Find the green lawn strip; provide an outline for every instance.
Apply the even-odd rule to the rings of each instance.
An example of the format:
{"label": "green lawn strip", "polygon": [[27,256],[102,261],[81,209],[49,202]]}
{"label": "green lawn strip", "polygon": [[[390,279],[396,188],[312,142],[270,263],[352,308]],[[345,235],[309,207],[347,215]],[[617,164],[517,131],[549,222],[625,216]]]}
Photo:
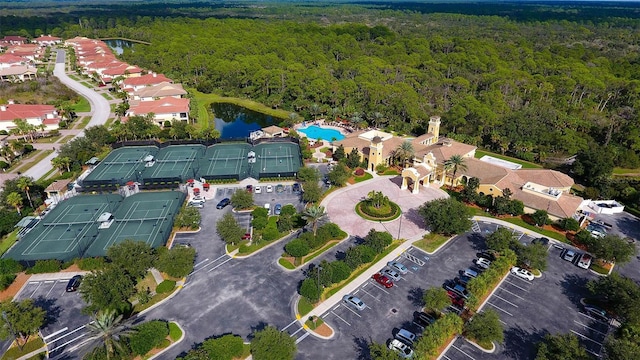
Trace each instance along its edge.
{"label": "green lawn strip", "polygon": [[283,119],[287,119],[292,111],[277,109],[273,109],[262,104],[248,99],[237,98],[233,97],[225,97],[214,94],[208,94],[202,93],[194,89],[189,89],[189,92],[194,95],[199,107],[198,112],[199,118],[199,122],[203,121],[200,117],[206,114],[205,123],[208,124],[212,113],[209,111],[212,103],[228,103],[236,105],[277,118]]}
{"label": "green lawn strip", "polygon": [[115,120],[115,118],[110,118],[105,122],[105,126],[108,128]]}
{"label": "green lawn strip", "polygon": [[11,360],[20,358],[20,357],[30,353],[43,347],[44,347],[44,341],[39,337],[30,341],[23,346],[22,352],[18,346],[11,347],[9,350],[7,350],[1,359],[4,360]]}
{"label": "green lawn strip", "polygon": [[177,341],[181,338],[183,333],[182,331],[177,324],[173,322],[169,322],[168,326],[169,328],[169,336],[173,342]]}
{"label": "green lawn strip", "polygon": [[101,96],[105,98],[107,100],[112,100],[113,98],[106,93],[101,93]]}
{"label": "green lawn strip", "polygon": [[110,112],[115,112],[115,110],[117,106],[117,104],[110,104]]}
{"label": "green lawn strip", "polygon": [[278,261],[279,264],[287,269],[291,270],[295,270],[295,266],[285,258],[281,257]]}
{"label": "green lawn strip", "polygon": [[322,147],[320,150],[320,152],[325,153],[330,149],[327,147]]}
{"label": "green lawn strip", "polygon": [[370,173],[364,172],[366,173],[362,176],[354,176],[354,180],[356,184],[357,183],[368,180],[373,178],[373,177]]}
{"label": "green lawn strip", "polygon": [[523,220],[519,218],[506,218],[501,220],[523,227],[535,232],[546,236],[547,237],[552,238],[565,243],[570,243],[566,236],[556,232],[543,229],[527,223]]}
{"label": "green lawn strip", "polygon": [[400,175],[400,173],[396,170],[386,170],[385,172],[380,175]]}
{"label": "green lawn strip", "polygon": [[606,275],[607,275],[609,274],[609,270],[601,266],[595,262],[593,262],[589,268],[599,274]]}
{"label": "green lawn strip", "polygon": [[364,272],[371,267],[376,265],[379,260],[383,258],[397,248],[402,242],[395,241],[382,253],[377,255],[371,263],[364,264],[353,272],[349,278],[337,285],[335,285],[325,290],[328,298],[333,295],[339,291]]}
{"label": "green lawn strip", "polygon": [[322,194],[318,202],[318,204],[322,202],[324,198],[325,198],[330,194],[335,191],[342,188],[343,187],[337,187],[333,186],[330,188]]}
{"label": "green lawn strip", "polygon": [[88,100],[83,97],[80,97],[78,102],[75,104],[71,106],[72,110],[77,113],[80,112],[90,112],[91,110],[90,104],[89,104]]}
{"label": "green lawn strip", "polygon": [[41,177],[38,181],[42,180],[46,180],[47,179],[54,174],[54,173],[59,171],[58,169],[54,168],[53,168],[50,170]]}
{"label": "green lawn strip", "polygon": [[314,307],[314,305],[309,302],[305,297],[300,297],[300,299],[298,303],[298,312],[300,316],[303,316],[309,313]]}
{"label": "green lawn strip", "polygon": [[64,144],[66,143],[75,137],[75,135],[67,135],[65,136],[56,143],[62,144]]}
{"label": "green lawn strip", "polygon": [[616,167],[615,169],[614,167],[613,174],[616,175],[632,175],[636,176],[640,175],[640,169],[636,169],[620,168]]}
{"label": "green lawn strip", "polygon": [[93,84],[85,82],[80,82],[82,85],[90,89],[93,89],[95,86]]}
{"label": "green lawn strip", "polygon": [[42,137],[35,140],[35,143],[51,143],[55,142],[62,137],[60,136],[62,135],[58,135],[56,136]]}
{"label": "green lawn strip", "polygon": [[314,320],[316,321],[311,321],[309,318],[305,323],[305,324],[309,329],[314,330],[318,327],[322,325],[325,322],[319,317],[314,317]]}
{"label": "green lawn strip", "polygon": [[91,117],[90,116],[86,116],[81,119],[81,121],[78,121],[74,127],[76,129],[83,129],[87,126],[91,119]]}
{"label": "green lawn strip", "polygon": [[151,298],[147,303],[143,304],[139,303],[135,305],[133,310],[133,314],[136,314],[141,312],[147,309],[165,299],[175,292],[176,290],[177,292],[178,287],[176,286],[173,291],[166,293],[157,294],[152,297]]}
{"label": "green lawn strip", "polygon": [[81,79],[77,76],[69,74],[68,77],[76,81],[78,81]]}
{"label": "green lawn strip", "polygon": [[422,239],[413,243],[413,245],[417,247],[430,253],[432,253],[448,240],[449,238],[442,235],[433,233],[430,233],[425,235]]}
{"label": "green lawn strip", "polygon": [[482,150],[477,149],[475,152],[475,158],[480,158],[486,155],[518,164],[522,165],[522,168],[528,168],[532,169],[537,168],[542,168],[542,166],[534,163],[529,162],[515,158],[494,153]]}
{"label": "green lawn strip", "polygon": [[[30,169],[43,159],[53,152],[53,150],[36,150],[30,154],[25,158],[20,160],[21,164],[15,170],[23,173]],[[25,162],[26,159],[30,160],[27,162]]]}
{"label": "green lawn strip", "polygon": [[0,242],[0,255],[4,254],[18,239],[18,233],[19,229],[17,229],[12,232],[6,235]]}
{"label": "green lawn strip", "polygon": [[341,241],[330,240],[330,242],[317,250],[309,254],[304,257],[301,264],[299,265],[302,265],[309,262],[318,256],[322,254],[327,251],[341,242]]}

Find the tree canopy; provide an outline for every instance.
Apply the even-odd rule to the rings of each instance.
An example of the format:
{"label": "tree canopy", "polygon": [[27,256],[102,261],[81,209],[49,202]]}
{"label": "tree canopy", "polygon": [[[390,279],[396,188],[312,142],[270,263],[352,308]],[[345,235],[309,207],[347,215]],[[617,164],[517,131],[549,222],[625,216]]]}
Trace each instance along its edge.
{"label": "tree canopy", "polygon": [[439,199],[428,202],[421,206],[418,211],[432,232],[447,235],[457,234],[466,232],[471,228],[470,211],[464,204],[452,198]]}

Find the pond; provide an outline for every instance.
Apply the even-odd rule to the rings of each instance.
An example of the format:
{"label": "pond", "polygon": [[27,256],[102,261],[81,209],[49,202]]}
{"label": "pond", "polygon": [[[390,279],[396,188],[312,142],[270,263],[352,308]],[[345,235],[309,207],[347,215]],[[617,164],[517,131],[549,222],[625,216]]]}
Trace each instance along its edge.
{"label": "pond", "polygon": [[123,52],[125,48],[133,50],[134,43],[130,41],[121,39],[110,39],[108,40],[104,40],[104,41],[117,55],[121,55]]}
{"label": "pond", "polygon": [[227,103],[212,103],[212,110],[215,115],[215,127],[220,133],[222,139],[239,138],[247,138],[251,132],[272,125],[277,124],[283,120],[236,105]]}

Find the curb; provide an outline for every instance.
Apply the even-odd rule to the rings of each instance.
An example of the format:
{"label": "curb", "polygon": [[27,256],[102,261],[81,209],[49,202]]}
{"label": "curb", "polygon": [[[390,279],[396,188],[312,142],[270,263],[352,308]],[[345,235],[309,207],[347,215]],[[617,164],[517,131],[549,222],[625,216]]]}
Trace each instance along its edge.
{"label": "curb", "polygon": [[495,352],[497,348],[497,347],[494,342],[491,342],[492,346],[492,350],[488,350],[482,347],[473,341],[470,340],[465,337],[464,339],[465,341],[479,350],[485,353],[491,354]]}
{"label": "curb", "polygon": [[184,277],[184,278],[176,283],[177,287],[169,296],[155,304],[144,310],[135,315],[137,317],[143,315],[148,312],[154,309],[160,305],[171,299],[178,294],[178,293],[184,286],[185,281],[186,283],[186,277]]}
{"label": "curb", "polygon": [[158,357],[175,346],[176,345],[183,341],[186,336],[186,334],[185,330],[181,327],[179,323],[175,321],[169,321],[172,323],[176,324],[181,331],[182,331],[182,335],[180,338],[164,349],[156,354],[148,358],[148,360],[154,359]]}
{"label": "curb", "polygon": [[275,240],[271,243],[249,254],[245,255],[233,255],[230,253],[226,251],[226,246],[225,248],[225,252],[231,257],[235,259],[243,259],[248,258],[261,252],[279,243],[284,240],[290,239],[293,236],[297,235],[301,230],[302,229],[299,229],[277,240]]}

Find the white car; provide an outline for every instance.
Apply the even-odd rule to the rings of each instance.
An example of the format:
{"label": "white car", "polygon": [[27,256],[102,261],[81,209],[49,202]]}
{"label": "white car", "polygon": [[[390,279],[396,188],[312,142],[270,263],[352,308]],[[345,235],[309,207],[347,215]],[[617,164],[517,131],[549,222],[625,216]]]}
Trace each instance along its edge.
{"label": "white car", "polygon": [[527,280],[532,281],[534,280],[534,276],[532,273],[525,269],[518,267],[512,267],[511,269],[511,273],[519,277]]}
{"label": "white car", "polygon": [[269,193],[273,192],[273,186],[271,185],[267,185],[266,188],[266,192]]}
{"label": "white car", "polygon": [[263,191],[262,190],[260,186],[256,186],[254,189],[254,193],[259,194]]}
{"label": "white car", "polygon": [[481,268],[484,269],[488,269],[491,264],[491,261],[485,258],[481,258],[483,257],[480,258],[476,260],[476,265]]}
{"label": "white car", "polygon": [[412,358],[413,356],[413,351],[410,346],[407,345],[397,339],[392,339],[388,345],[389,349],[390,349],[396,352],[403,358]]}

